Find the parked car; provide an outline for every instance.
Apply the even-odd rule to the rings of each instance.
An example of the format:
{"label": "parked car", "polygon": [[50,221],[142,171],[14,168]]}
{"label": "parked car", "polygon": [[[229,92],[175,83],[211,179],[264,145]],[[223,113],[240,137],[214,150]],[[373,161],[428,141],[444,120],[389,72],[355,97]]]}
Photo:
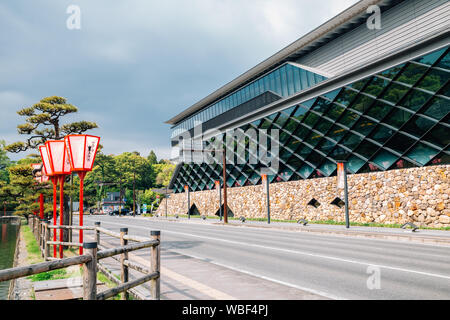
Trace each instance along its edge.
{"label": "parked car", "polygon": [[[129,215],[130,211],[129,209],[121,209],[121,215]],[[115,210],[113,211],[112,211],[108,214],[111,216],[119,215],[119,210]]]}

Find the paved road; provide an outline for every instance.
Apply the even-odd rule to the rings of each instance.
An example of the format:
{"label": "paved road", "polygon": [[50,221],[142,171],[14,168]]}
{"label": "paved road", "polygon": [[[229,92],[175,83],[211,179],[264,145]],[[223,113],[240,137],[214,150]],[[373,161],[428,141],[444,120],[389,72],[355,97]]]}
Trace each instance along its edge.
{"label": "paved road", "polygon": [[[171,222],[155,219],[125,217],[89,216],[84,219],[86,225],[93,225],[95,221],[101,221],[102,227],[117,231],[121,227],[128,227],[130,234],[148,236],[150,230],[162,230],[162,249],[183,255],[205,263],[262,279],[286,287],[286,290],[295,289],[333,299],[450,299],[450,247],[438,246],[383,240],[366,239],[280,230],[273,230],[195,223]],[[170,257],[163,255],[161,264],[169,263]],[[185,261],[182,268],[189,269],[189,264]],[[201,283],[201,275],[197,275],[197,281]]]}

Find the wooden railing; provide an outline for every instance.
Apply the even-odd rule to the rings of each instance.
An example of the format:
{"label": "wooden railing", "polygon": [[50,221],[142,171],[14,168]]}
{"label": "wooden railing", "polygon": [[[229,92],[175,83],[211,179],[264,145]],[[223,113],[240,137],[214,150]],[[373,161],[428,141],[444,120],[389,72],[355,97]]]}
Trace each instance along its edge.
{"label": "wooden railing", "polygon": [[[60,269],[79,264],[83,265],[83,300],[104,300],[123,292],[122,299],[128,299],[129,293],[136,299],[145,300],[144,296],[133,288],[150,281],[150,293],[153,300],[160,300],[160,231],[150,231],[150,238],[128,235],[128,228],[120,228],[120,234],[100,227],[100,223],[96,222],[94,227],[86,227],[49,225],[48,221],[42,220],[34,216],[29,218],[29,225],[35,236],[41,248],[41,252],[45,262],[32,265],[0,270],[0,281],[6,281],[53,270]],[[52,229],[67,229],[90,230],[95,231],[96,242],[86,242],[82,244],[85,254],[74,257],[60,259],[50,256],[50,248],[55,245],[72,246],[80,247],[80,243],[55,241],[50,240]],[[150,261],[150,267],[128,260],[128,252],[145,248],[151,248]],[[121,277],[120,282],[99,260],[111,257],[121,263]],[[114,288],[98,293],[96,292],[97,271],[102,272],[108,279],[117,284]],[[101,233],[120,239],[120,246],[107,249],[99,245]],[[137,279],[129,280],[129,268],[133,269],[145,275]],[[128,240],[136,243],[128,244]],[[120,254],[120,259],[115,257]],[[104,250],[98,251],[101,247]]]}

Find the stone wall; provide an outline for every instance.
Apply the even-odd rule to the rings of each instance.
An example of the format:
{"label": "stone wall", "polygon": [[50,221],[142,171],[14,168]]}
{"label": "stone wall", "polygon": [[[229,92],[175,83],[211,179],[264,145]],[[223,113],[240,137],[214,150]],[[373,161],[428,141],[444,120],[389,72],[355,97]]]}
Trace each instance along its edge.
{"label": "stone wall", "polygon": [[[408,222],[413,222],[421,226],[442,227],[450,227],[450,210],[449,187],[450,165],[442,165],[417,168],[403,169],[352,175],[348,175],[349,201],[349,213],[351,222],[372,222],[388,224],[402,224]],[[330,204],[337,196],[344,200],[343,191],[336,189],[336,177],[331,177],[270,184],[271,219],[295,220],[304,218],[310,221],[324,220],[345,221],[344,209]],[[266,218],[266,198],[261,185],[232,188],[228,188],[228,205],[236,217],[243,216],[249,218]],[[195,204],[201,214],[213,216],[219,210],[219,200],[217,189],[198,192],[190,192],[191,204]],[[187,198],[185,193],[171,195],[168,201],[168,214],[187,214]],[[159,214],[165,214],[166,201],[163,200],[158,210]],[[309,201],[314,198],[321,204],[318,208],[308,205]]]}

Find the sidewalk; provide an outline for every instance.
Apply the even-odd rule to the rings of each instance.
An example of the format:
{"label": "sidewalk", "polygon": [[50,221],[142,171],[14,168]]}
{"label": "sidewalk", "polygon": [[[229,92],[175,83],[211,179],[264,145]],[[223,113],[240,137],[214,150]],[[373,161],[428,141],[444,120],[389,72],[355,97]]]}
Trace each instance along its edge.
{"label": "sidewalk", "polygon": [[[348,229],[343,225],[315,224],[309,222],[306,226],[297,223],[281,222],[272,222],[269,224],[265,221],[248,221],[242,222],[238,220],[229,220],[228,226],[258,228],[269,230],[282,230],[296,232],[311,232],[319,234],[326,234],[330,235],[368,238],[389,240],[408,241],[429,244],[450,246],[450,231],[442,230],[419,229],[414,233],[408,226],[408,229],[381,227],[352,226]],[[154,219],[158,221],[169,221],[177,223],[186,223],[203,224],[227,226],[222,222],[216,219],[187,218],[178,218],[170,217],[166,218],[164,217],[138,217],[142,219]]]}

